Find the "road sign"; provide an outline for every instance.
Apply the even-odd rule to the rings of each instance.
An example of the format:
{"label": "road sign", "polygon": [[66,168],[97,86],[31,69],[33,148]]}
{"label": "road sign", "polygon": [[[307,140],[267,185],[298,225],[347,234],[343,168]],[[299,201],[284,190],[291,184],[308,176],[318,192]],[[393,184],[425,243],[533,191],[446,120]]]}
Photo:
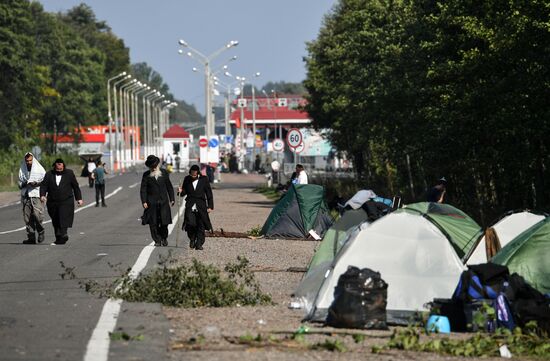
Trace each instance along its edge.
{"label": "road sign", "polygon": [[293,152],[298,154],[304,151],[305,147],[305,143],[303,141],[299,146],[295,148],[293,148],[289,149]]}
{"label": "road sign", "polygon": [[211,138],[209,142],[210,143],[208,143],[211,148],[215,148],[218,147],[219,143],[218,139],[214,138]]}
{"label": "road sign", "polygon": [[208,146],[208,142],[207,138],[200,138],[199,143],[199,147],[204,148]]}
{"label": "road sign", "polygon": [[300,130],[296,128],[293,128],[288,131],[286,140],[289,147],[293,148],[297,148],[303,141],[303,136]]}
{"label": "road sign", "polygon": [[238,100],[238,108],[246,108],[247,106],[247,99],[241,98],[239,99]]}
{"label": "road sign", "polygon": [[282,139],[278,138],[277,138],[273,140],[273,150],[277,152],[282,152],[284,149],[285,144],[284,143]]}

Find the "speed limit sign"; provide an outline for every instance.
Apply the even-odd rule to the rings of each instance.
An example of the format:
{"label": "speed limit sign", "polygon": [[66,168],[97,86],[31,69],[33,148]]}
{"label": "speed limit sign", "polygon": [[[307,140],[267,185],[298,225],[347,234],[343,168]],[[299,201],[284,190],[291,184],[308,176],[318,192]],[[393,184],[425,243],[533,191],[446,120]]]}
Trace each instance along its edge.
{"label": "speed limit sign", "polygon": [[296,148],[302,144],[303,138],[302,134],[300,130],[296,128],[293,128],[288,131],[286,139],[288,146],[292,148]]}
{"label": "speed limit sign", "polygon": [[284,150],[284,144],[283,140],[277,138],[273,140],[273,150],[276,152],[280,152]]}

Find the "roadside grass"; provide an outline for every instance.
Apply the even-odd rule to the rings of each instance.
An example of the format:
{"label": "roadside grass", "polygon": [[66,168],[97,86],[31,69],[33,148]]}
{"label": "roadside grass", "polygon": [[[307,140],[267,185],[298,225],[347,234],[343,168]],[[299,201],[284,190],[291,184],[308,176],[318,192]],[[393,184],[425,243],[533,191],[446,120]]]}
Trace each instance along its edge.
{"label": "roadside grass", "polygon": [[15,184],[14,186],[8,185],[0,185],[0,192],[13,192],[18,191],[18,188]]}
{"label": "roadside grass", "polygon": [[[192,260],[192,264],[188,266],[179,264],[170,254],[165,258],[160,260],[157,267],[145,274],[141,274],[135,279],[130,276],[130,268],[112,282],[100,283],[94,280],[79,281],[80,286],[88,292],[103,297],[122,299],[129,302],[139,302],[160,303],[167,306],[188,308],[203,307],[221,307],[255,305],[269,305],[273,304],[271,296],[262,292],[259,284],[250,268],[250,262],[245,257],[237,257],[237,261],[227,263],[223,269],[210,265],[204,264],[195,259]],[[75,267],[67,267],[64,263],[60,262],[63,271],[60,275],[62,279],[76,279]]]}
{"label": "roadside grass", "polygon": [[269,199],[275,201],[279,200],[281,198],[281,194],[274,188],[269,187],[265,186],[261,186],[254,189],[254,192],[260,193],[267,197]]}
{"label": "roadside grass", "polygon": [[260,225],[256,225],[258,226],[253,227],[249,230],[247,232],[248,235],[252,237],[260,237],[261,235],[262,226]]}

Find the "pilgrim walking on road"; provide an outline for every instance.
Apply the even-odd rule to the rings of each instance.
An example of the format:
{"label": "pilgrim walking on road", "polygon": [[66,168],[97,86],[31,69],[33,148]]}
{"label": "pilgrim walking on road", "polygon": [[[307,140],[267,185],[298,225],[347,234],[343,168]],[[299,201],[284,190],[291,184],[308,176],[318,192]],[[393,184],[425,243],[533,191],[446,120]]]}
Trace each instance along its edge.
{"label": "pilgrim walking on road", "polygon": [[40,187],[45,175],[45,170],[32,153],[28,152],[25,155],[20,167],[19,174],[19,187],[21,190],[21,203],[23,207],[23,218],[26,226],[27,238],[23,243],[30,244],[40,243],[44,241],[44,228],[42,224],[43,220],[44,205],[40,198]]}
{"label": "pilgrim walking on road", "polygon": [[145,163],[149,170],[144,172],[141,183],[140,194],[142,205],[144,209],[144,213],[142,217],[142,225],[148,224],[150,228],[151,236],[156,246],[167,246],[168,229],[168,225],[172,223],[172,219],[170,207],[174,205],[174,189],[169,177],[169,173],[164,169],[160,168],[160,159],[153,155],[149,155]]}
{"label": "pilgrim walking on road", "polygon": [[198,165],[194,165],[190,168],[189,175],[185,177],[182,186],[178,188],[178,193],[181,197],[186,196],[186,200],[183,229],[186,231],[190,240],[190,248],[202,251],[205,240],[205,229],[212,230],[212,226],[209,218],[209,214],[214,208],[213,196],[210,184],[208,178],[200,175],[200,169]]}
{"label": "pilgrim walking on road", "polygon": [[75,175],[73,171],[66,168],[64,161],[60,158],[55,160],[52,170],[46,173],[40,189],[41,200],[46,203],[47,209],[53,225],[56,241],[51,245],[58,245],[65,244],[69,238],[67,233],[67,229],[72,227],[74,218],[75,200],[80,207],[83,203],[81,191]]}

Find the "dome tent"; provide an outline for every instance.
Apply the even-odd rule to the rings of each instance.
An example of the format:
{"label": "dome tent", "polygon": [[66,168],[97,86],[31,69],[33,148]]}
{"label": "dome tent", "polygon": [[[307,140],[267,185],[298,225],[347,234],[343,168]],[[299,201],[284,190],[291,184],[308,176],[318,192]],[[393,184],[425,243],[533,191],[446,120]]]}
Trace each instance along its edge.
{"label": "dome tent", "polygon": [[458,279],[465,268],[462,258],[482,235],[482,228],[463,212],[447,204],[427,203],[417,203],[395,211],[370,224],[364,223],[354,230],[332,263],[321,277],[311,277],[312,282],[322,282],[315,285],[301,285],[310,290],[304,303],[308,312],[306,320],[323,321],[334,298],[333,293],[339,277],[350,266],[361,268],[369,268],[380,273],[382,277],[388,284],[388,323],[405,324],[414,313],[425,309],[424,305],[435,298],[448,298],[452,295]]}
{"label": "dome tent", "polygon": [[[511,241],[524,231],[528,229],[535,224],[545,219],[548,215],[537,214],[527,211],[510,211],[505,214],[491,226],[496,232],[501,247],[504,247]],[[485,238],[484,236],[476,246],[472,253],[468,258],[467,263],[468,265],[479,264],[488,262],[486,254],[486,245]]]}
{"label": "dome tent", "polygon": [[499,251],[490,261],[494,263],[506,266],[509,268],[510,273],[516,272],[520,275],[532,286],[543,293],[550,293],[550,254],[550,217],[547,217],[520,234]]}
{"label": "dome tent", "polygon": [[332,219],[329,214],[324,198],[324,189],[322,186],[309,184],[299,185],[292,184],[283,198],[275,206],[268,217],[262,228],[261,234],[267,237],[292,238],[307,238],[311,230],[315,231],[321,238],[332,224]]}

